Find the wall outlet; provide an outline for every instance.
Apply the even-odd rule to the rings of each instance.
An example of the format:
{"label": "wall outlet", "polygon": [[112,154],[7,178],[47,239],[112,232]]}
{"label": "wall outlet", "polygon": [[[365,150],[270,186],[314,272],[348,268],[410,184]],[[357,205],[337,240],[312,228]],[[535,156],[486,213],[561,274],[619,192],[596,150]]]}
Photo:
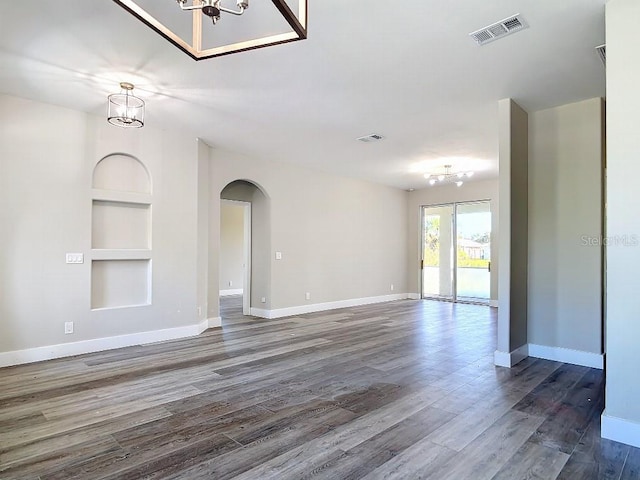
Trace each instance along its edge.
{"label": "wall outlet", "polygon": [[229,282],[228,280],[228,286],[230,286],[230,288],[233,284],[234,283],[230,280]]}
{"label": "wall outlet", "polygon": [[261,297],[261,303],[266,303],[266,297]]}
{"label": "wall outlet", "polygon": [[310,292],[306,292],[305,295],[306,300],[310,300],[311,296]]}
{"label": "wall outlet", "polygon": [[391,284],[390,286],[390,290],[393,291],[394,291],[394,284]]}
{"label": "wall outlet", "polygon": [[202,309],[200,306],[197,308],[198,316],[199,318],[202,314]]}
{"label": "wall outlet", "polygon": [[281,260],[282,258],[282,252],[275,252],[275,259],[277,260]]}
{"label": "wall outlet", "polygon": [[64,333],[67,334],[73,334],[74,330],[74,326],[73,322],[65,322],[64,327]]}

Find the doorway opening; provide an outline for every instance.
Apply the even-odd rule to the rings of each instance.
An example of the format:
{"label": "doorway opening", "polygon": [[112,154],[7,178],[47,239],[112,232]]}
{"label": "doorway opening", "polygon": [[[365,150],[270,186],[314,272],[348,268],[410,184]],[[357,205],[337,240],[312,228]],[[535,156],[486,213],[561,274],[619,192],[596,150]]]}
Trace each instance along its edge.
{"label": "doorway opening", "polygon": [[421,207],[422,228],[421,269],[422,298],[433,299],[454,302],[489,304],[491,297],[491,214],[490,201],[474,201]]}
{"label": "doorway opening", "polygon": [[219,281],[219,289],[218,293],[221,318],[256,315],[268,304],[269,280],[268,256],[269,220],[269,200],[261,188],[252,182],[244,180],[237,180],[228,184],[220,193],[220,241],[218,269]]}

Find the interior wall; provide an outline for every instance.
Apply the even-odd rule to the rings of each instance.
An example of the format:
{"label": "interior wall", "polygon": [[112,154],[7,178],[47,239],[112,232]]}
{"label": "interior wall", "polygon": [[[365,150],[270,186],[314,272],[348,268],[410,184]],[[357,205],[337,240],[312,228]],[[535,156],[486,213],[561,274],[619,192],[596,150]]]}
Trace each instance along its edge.
{"label": "interior wall", "polygon": [[[2,321],[0,352],[5,352],[192,325],[197,323],[196,269],[197,229],[197,144],[193,139],[148,127],[135,131],[116,128],[107,124],[105,118],[0,94],[0,243],[4,247],[0,259],[0,317]],[[152,176],[152,304],[148,306],[98,310],[91,310],[92,208],[92,173],[97,161],[115,152],[133,155],[145,164]],[[84,264],[65,264],[65,253],[84,253]],[[74,334],[64,335],[64,322],[74,322]]]}
{"label": "interior wall", "polygon": [[227,202],[221,202],[220,245],[220,291],[229,290],[242,290],[244,279],[244,206]]}
{"label": "interior wall", "polygon": [[602,419],[602,436],[640,447],[640,384],[637,380],[640,351],[638,344],[640,333],[638,293],[640,289],[640,217],[637,212],[640,207],[640,191],[637,180],[640,176],[640,146],[638,142],[640,101],[640,57],[636,49],[640,41],[640,32],[637,21],[640,16],[640,3],[636,0],[610,0],[607,4],[606,16],[607,48],[607,179],[606,183],[607,213],[606,227],[607,241],[606,302],[607,354],[606,365],[607,377],[605,397],[607,406]]}
{"label": "interior wall", "polygon": [[529,221],[528,342],[532,344],[570,349],[600,354],[602,349],[602,155],[604,128],[602,121],[603,102],[599,97],[530,114],[529,135]]}
{"label": "interior wall", "polygon": [[[263,261],[270,266],[270,292],[252,284],[252,296],[266,297],[267,302],[261,307],[268,310],[407,292],[407,193],[401,190],[348,178],[339,177],[297,166],[262,160],[252,159],[227,151],[212,148],[210,177],[211,195],[211,211],[220,211],[219,193],[226,184],[238,179],[250,180],[260,186],[269,195],[270,213],[270,236],[264,243],[266,252],[258,258],[252,258],[254,270],[256,261]],[[211,214],[211,251],[219,249],[219,221]],[[216,261],[210,265],[217,277],[219,268]],[[282,252],[282,260],[275,260],[275,252]]]}
{"label": "interior wall", "polygon": [[466,202],[480,200],[489,200],[492,216],[491,251],[491,300],[494,305],[498,298],[499,254],[499,209],[498,184],[497,180],[477,181],[466,183],[461,187],[453,185],[446,185],[416,190],[408,194],[408,261],[407,268],[409,273],[408,280],[409,292],[414,296],[419,296],[421,288],[420,268],[421,254],[420,250],[421,246],[421,214],[420,207],[426,205],[437,205],[456,202]]}
{"label": "interior wall", "polygon": [[[499,100],[499,150],[500,240],[498,334],[498,352],[511,357],[508,363],[517,362],[527,355],[522,353],[521,358],[514,358],[512,353],[527,343],[527,302],[528,250],[528,114],[512,99]],[[496,362],[502,364],[507,362]]]}

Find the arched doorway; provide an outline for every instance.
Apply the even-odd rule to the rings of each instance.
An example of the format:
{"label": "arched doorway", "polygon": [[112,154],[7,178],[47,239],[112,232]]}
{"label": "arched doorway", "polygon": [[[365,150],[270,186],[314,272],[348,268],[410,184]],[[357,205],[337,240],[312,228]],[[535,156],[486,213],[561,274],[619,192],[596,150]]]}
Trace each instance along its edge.
{"label": "arched doorway", "polygon": [[[269,199],[262,187],[251,181],[242,179],[228,183],[220,192],[220,235],[219,268],[219,292],[221,317],[232,312],[234,316],[240,314],[240,304],[239,297],[241,296],[241,315],[260,315],[270,304],[270,256],[269,240],[270,236]],[[238,308],[223,308],[222,301],[227,305]],[[235,297],[236,301],[226,297]]]}

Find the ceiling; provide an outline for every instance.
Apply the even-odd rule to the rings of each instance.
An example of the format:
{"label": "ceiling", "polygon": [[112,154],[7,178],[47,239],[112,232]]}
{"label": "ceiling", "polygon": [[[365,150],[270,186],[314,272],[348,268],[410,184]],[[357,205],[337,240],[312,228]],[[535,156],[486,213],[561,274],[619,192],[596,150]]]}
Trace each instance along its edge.
{"label": "ceiling", "polygon": [[[421,173],[451,162],[455,169],[478,170],[473,180],[497,176],[497,102],[511,96],[529,112],[605,94],[605,70],[593,48],[604,43],[604,0],[455,0],[426,0],[346,2],[342,0],[309,0],[309,36],[308,40],[196,62],[110,0],[76,0],[28,2],[3,0],[0,5],[0,92],[103,115],[106,108],[106,94],[117,92],[120,80],[136,83],[136,93],[147,102],[146,124],[198,136],[213,146],[236,151],[261,159],[286,162],[402,188],[422,188],[428,184]],[[469,37],[469,33],[519,12],[531,27],[479,48]],[[361,143],[356,138],[374,132],[386,138],[376,143]],[[182,16],[175,0],[156,0]],[[234,8],[235,1],[226,0],[223,5]],[[237,22],[252,14],[251,8]],[[269,0],[250,0],[254,4]]]}

